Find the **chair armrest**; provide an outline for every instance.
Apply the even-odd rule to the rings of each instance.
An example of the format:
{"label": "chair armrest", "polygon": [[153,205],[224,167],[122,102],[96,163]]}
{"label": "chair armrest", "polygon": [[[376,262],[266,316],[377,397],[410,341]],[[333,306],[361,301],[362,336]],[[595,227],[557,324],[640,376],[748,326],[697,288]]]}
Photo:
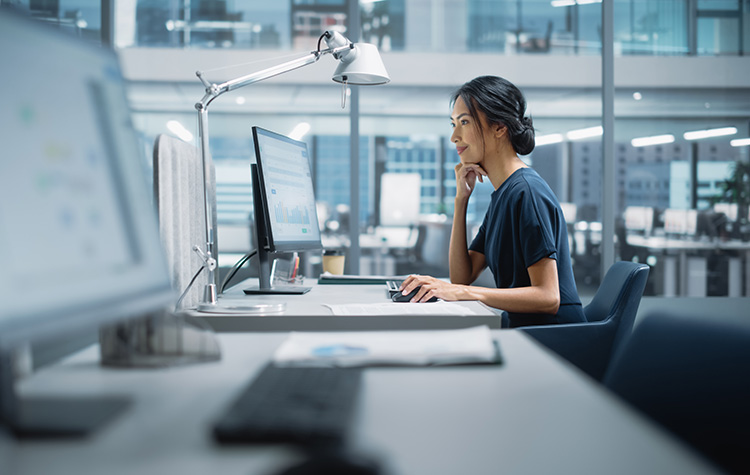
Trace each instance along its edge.
{"label": "chair armrest", "polygon": [[533,326],[517,328],[569,361],[596,380],[602,379],[609,363],[616,328],[610,320],[601,322],[594,322]]}

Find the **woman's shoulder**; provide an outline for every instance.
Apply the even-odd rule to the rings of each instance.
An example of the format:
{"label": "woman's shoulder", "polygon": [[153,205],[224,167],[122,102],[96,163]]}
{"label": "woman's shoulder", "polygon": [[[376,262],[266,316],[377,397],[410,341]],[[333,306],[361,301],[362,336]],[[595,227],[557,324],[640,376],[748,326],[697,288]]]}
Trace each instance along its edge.
{"label": "woman's shoulder", "polygon": [[517,191],[527,190],[533,192],[540,189],[547,190],[548,186],[546,182],[533,168],[525,167],[518,170],[511,175],[508,180],[508,188]]}
{"label": "woman's shoulder", "polygon": [[507,198],[515,200],[526,200],[528,199],[536,201],[541,200],[545,202],[557,203],[557,198],[545,180],[531,167],[519,169],[512,177],[514,181],[508,183],[508,189]]}

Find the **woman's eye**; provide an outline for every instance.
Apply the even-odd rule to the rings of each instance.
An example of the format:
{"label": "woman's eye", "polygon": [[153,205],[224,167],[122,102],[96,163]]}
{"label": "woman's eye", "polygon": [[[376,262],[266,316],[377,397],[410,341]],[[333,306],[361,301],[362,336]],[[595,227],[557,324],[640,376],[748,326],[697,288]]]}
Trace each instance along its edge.
{"label": "woman's eye", "polygon": [[461,123],[461,125],[468,125],[468,121],[466,120],[462,120]]}

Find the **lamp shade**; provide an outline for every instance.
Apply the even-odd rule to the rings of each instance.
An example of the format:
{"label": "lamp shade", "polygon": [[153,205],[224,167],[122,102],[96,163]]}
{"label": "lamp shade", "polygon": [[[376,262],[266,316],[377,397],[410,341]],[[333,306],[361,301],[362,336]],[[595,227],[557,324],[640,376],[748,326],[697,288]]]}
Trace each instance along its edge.
{"label": "lamp shade", "polygon": [[376,46],[371,44],[363,43],[357,43],[351,51],[340,59],[340,63],[333,75],[332,79],[337,82],[355,85],[380,85],[390,82],[390,78],[386,70]]}

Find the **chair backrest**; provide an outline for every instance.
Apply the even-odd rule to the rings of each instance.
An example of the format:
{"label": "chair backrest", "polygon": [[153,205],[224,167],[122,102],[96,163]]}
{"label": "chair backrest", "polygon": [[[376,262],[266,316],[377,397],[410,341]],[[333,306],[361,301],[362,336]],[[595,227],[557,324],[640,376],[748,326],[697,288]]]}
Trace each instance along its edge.
{"label": "chair backrest", "polygon": [[[181,294],[186,288],[193,276],[200,268],[203,262],[191,247],[198,245],[203,249],[206,242],[203,177],[203,168],[199,150],[194,146],[167,135],[162,134],[156,138],[153,151],[154,191],[158,211],[160,232],[171,272],[173,288]],[[200,302],[204,287],[209,281],[205,270],[196,280],[191,289],[182,302],[183,307],[194,307]],[[215,173],[211,163],[211,176],[209,180],[209,196],[213,198],[212,202],[214,231],[216,228],[216,196]],[[214,234],[215,247],[213,251],[218,252],[218,245]]]}
{"label": "chair backrest", "polygon": [[604,384],[621,397],[695,447],[724,468],[737,473],[750,473],[750,397],[750,321],[720,322],[715,315],[706,315],[699,318],[684,315],[650,314],[639,323],[619,354],[614,359],[604,379]]}
{"label": "chair backrest", "polygon": [[585,307],[584,312],[588,322],[611,320],[619,320],[612,347],[614,352],[625,338],[631,333],[637,312],[646,284],[650,269],[648,265],[624,261],[619,261],[610,267],[591,302]]}

